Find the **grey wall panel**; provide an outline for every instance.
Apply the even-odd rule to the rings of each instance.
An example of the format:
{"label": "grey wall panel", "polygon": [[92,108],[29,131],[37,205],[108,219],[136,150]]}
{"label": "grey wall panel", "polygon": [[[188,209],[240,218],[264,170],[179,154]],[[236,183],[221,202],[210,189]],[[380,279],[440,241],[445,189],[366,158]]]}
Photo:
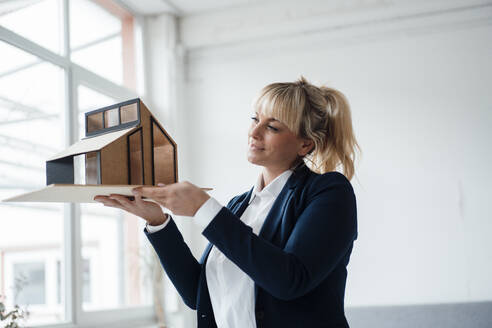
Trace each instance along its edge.
{"label": "grey wall panel", "polygon": [[492,302],[478,302],[476,303],[465,303],[409,306],[392,306],[350,307],[346,307],[346,315],[351,328],[473,328],[492,328]]}

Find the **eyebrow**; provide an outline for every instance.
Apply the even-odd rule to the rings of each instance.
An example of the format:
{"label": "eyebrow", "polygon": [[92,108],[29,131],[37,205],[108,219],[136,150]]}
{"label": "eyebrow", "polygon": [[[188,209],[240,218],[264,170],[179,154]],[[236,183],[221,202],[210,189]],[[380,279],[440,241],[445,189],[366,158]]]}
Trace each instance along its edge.
{"label": "eyebrow", "polygon": [[[273,121],[280,122],[280,121],[274,118],[269,118],[268,121]],[[257,116],[259,116],[258,112],[253,113]]]}

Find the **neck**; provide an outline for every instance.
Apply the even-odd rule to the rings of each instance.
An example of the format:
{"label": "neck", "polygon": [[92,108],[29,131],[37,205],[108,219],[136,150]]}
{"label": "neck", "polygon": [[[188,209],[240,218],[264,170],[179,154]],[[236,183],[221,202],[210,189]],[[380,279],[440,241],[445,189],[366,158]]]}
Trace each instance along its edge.
{"label": "neck", "polygon": [[298,160],[288,167],[264,167],[262,173],[263,186],[262,189],[265,187],[277,177],[287,170],[289,169],[293,169],[299,165],[303,162],[302,160]]}
{"label": "neck", "polygon": [[263,182],[263,186],[262,190],[264,188],[270,183],[277,177],[287,170],[288,168],[273,169],[264,167],[262,174]]}

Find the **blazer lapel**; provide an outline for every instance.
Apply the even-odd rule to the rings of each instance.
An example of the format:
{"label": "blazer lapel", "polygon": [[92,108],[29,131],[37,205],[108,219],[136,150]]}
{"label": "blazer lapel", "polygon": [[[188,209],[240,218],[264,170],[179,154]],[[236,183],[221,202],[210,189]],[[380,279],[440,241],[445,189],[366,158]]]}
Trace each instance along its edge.
{"label": "blazer lapel", "polygon": [[288,180],[286,184],[278,196],[273,205],[267,216],[259,233],[259,236],[266,240],[271,241],[279,227],[285,212],[286,206],[290,201],[292,197],[294,190],[298,183],[298,182],[302,180],[309,171],[309,168],[303,164],[294,170],[294,172]]}
{"label": "blazer lapel", "polygon": [[[306,175],[310,170],[305,164],[303,164],[296,168],[279,195],[278,196],[266,218],[260,231],[259,236],[266,240],[271,241],[281,224],[286,208],[292,197],[295,189],[299,182],[303,180]],[[258,293],[258,286],[255,282],[255,301]]]}
{"label": "blazer lapel", "polygon": [[252,193],[252,192],[254,188],[251,188],[249,192],[247,194],[243,201],[238,204],[234,205],[231,209],[232,212],[239,218],[240,218],[246,209],[249,204],[249,201],[251,197]]}
{"label": "blazer lapel", "polygon": [[[249,192],[247,194],[243,201],[237,204],[232,205],[230,209],[232,213],[234,213],[239,219],[247,207],[252,194],[253,188],[251,188]],[[200,260],[201,263],[205,263],[207,259],[213,245],[209,242],[208,244],[202,255],[201,262]]]}

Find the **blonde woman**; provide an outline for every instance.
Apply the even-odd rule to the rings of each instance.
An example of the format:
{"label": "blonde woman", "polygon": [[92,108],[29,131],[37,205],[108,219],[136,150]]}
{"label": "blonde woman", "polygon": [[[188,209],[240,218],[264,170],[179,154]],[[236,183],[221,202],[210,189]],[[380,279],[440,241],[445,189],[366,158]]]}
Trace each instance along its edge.
{"label": "blonde woman", "polygon": [[[325,87],[318,87],[301,78],[294,83],[274,83],[264,87],[255,103],[248,136],[249,148],[246,156],[250,163],[262,166],[262,172],[251,190],[235,197],[225,207],[188,181],[155,188],[135,188],[135,201],[119,195],[97,196],[97,200],[108,206],[120,208],[141,217],[147,221],[145,232],[156,251],[166,272],[187,305],[197,311],[198,327],[349,327],[344,314],[344,296],[347,273],[346,269],[357,234],[356,201],[350,181],[354,174],[354,160],[357,143],[353,134],[350,110],[346,98],[337,90]],[[153,199],[176,215],[190,216],[210,243],[200,261],[196,260],[185,243],[171,216],[164,214],[157,204],[142,200],[143,196]],[[343,174],[334,170],[339,166],[343,169]]]}

